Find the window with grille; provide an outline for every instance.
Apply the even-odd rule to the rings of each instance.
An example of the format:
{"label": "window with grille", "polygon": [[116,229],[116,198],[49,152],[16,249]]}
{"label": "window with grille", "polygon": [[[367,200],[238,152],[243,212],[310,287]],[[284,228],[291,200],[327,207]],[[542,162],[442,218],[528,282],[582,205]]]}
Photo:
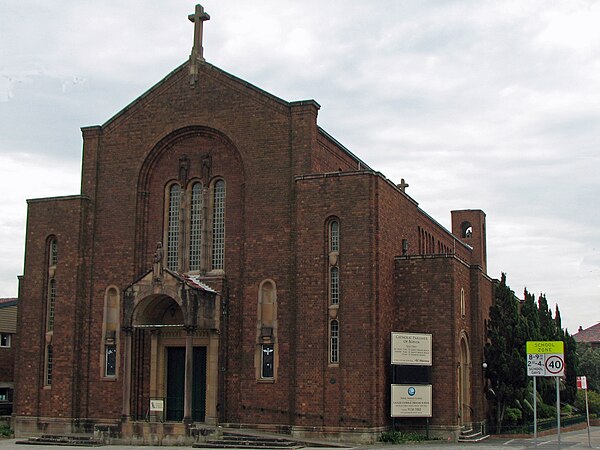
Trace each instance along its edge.
{"label": "window with grille", "polygon": [[179,225],[180,215],[181,187],[177,184],[173,184],[169,190],[168,222],[167,233],[167,267],[172,270],[178,270],[179,258],[178,250],[179,242],[180,223]]}
{"label": "window with grille", "polygon": [[213,228],[212,251],[212,270],[224,269],[225,226],[225,183],[223,180],[219,180],[214,184],[213,211]]}
{"label": "window with grille", "polygon": [[330,245],[330,251],[333,252],[339,252],[339,222],[336,220],[332,220],[330,223],[329,231],[330,231],[329,235]]}
{"label": "window with grille", "polygon": [[50,243],[49,266],[54,266],[57,264],[58,256],[58,248],[57,241],[56,239],[52,239]]}
{"label": "window with grille", "polygon": [[189,263],[189,270],[194,271],[200,270],[201,258],[201,245],[202,225],[203,191],[201,183],[194,183],[192,188],[190,206],[190,232]]}
{"label": "window with grille", "polygon": [[56,294],[56,279],[51,279],[49,283],[48,300],[47,325],[47,331],[53,331],[54,327],[55,312]]}
{"label": "window with grille", "polygon": [[339,271],[338,267],[330,267],[330,301],[333,306],[339,304]]}
{"label": "window with grille", "polygon": [[329,361],[331,364],[335,364],[339,363],[339,324],[338,320],[330,320],[330,356]]}
{"label": "window with grille", "polygon": [[46,352],[46,357],[45,384],[48,386],[52,385],[53,360],[53,346],[51,345],[47,345]]}

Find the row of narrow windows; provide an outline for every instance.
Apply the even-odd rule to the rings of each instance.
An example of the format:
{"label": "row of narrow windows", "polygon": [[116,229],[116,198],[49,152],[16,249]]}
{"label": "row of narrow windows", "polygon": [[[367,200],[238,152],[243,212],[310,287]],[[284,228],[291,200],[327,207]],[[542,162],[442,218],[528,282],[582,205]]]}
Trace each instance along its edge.
{"label": "row of narrow windows", "polygon": [[[187,190],[177,182],[169,185],[166,194],[167,199],[165,236],[166,244],[166,263],[168,268],[175,271],[199,271],[224,270],[225,232],[225,180],[216,180],[213,184],[211,190],[205,189],[202,183],[197,181],[190,184]],[[209,247],[207,239],[211,242]]]}
{"label": "row of narrow windows", "polygon": [[[53,342],[55,326],[57,294],[57,285],[58,243],[56,238],[50,238],[47,248],[47,262],[48,278],[46,293],[45,347],[44,356],[44,386],[51,387],[53,382],[54,348]],[[120,320],[119,315],[120,303],[119,294],[116,288],[108,288],[105,298],[102,345],[102,359],[101,364],[103,377],[110,378],[116,377],[117,373],[118,349],[118,336]]]}
{"label": "row of narrow windows", "polygon": [[46,345],[44,353],[44,386],[51,386],[53,377],[53,341],[55,322],[57,291],[57,286],[56,271],[58,260],[58,240],[53,237],[49,239],[47,247],[47,273],[46,300],[45,339]]}
{"label": "row of narrow windows", "polygon": [[328,279],[329,305],[328,309],[329,327],[328,331],[329,345],[329,363],[335,365],[339,364],[340,360],[340,326],[339,322],[340,288],[340,222],[336,218],[329,220],[327,230],[327,253],[326,258],[329,275]]}
{"label": "row of narrow windows", "polygon": [[[258,379],[268,381],[276,378],[278,356],[277,337],[278,333],[277,324],[277,296],[275,283],[271,280],[264,280],[259,287],[257,333],[257,349],[255,357]],[[328,280],[328,335],[329,364],[336,365],[340,363],[340,324],[338,314],[340,299],[340,265],[339,261],[340,249],[340,223],[336,218],[327,222],[327,243],[326,248]]]}
{"label": "row of narrow windows", "polygon": [[451,248],[442,242],[438,240],[436,241],[435,237],[430,233],[425,230],[419,226],[418,229],[418,248],[419,254],[432,254],[436,253],[441,254],[449,254],[453,252]]}

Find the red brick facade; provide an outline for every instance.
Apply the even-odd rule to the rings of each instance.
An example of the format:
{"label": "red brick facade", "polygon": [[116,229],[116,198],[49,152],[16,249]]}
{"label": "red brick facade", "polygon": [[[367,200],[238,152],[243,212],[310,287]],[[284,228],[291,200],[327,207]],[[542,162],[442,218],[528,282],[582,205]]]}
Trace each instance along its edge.
{"label": "red brick facade", "polygon": [[[81,195],[29,201],[25,272],[22,280],[20,318],[21,341],[15,409],[17,434],[92,431],[97,424],[122,424],[122,434],[136,434],[134,423],[146,419],[150,397],[166,397],[165,356],[171,346],[191,345],[208,347],[205,422],[255,426],[304,433],[342,434],[375,433],[390,428],[390,333],[394,331],[428,333],[433,335],[433,428],[452,434],[464,423],[484,421],[482,361],[485,319],[491,299],[491,281],[485,273],[485,215],[480,211],[453,211],[452,233],[435,222],[403,191],[363,163],[317,126],[318,104],[312,100],[287,103],[207,63],[199,63],[197,80],[191,83],[186,63],[102,126],[85,128]],[[224,268],[216,270],[209,254],[195,276],[218,293],[216,307],[178,278],[168,275],[154,256],[157,242],[167,244],[168,186],[181,184],[179,262],[174,272],[186,272],[188,236],[186,217],[191,214],[190,188],[196,180],[206,187],[204,252],[215,253],[214,199],[211,194],[217,180],[225,181]],[[263,380],[260,375],[261,343],[274,344],[275,376]],[[458,396],[461,338],[468,349],[468,395]],[[339,363],[330,362],[330,322],[339,321]],[[339,249],[333,257],[328,249],[328,223],[333,218],[339,223]],[[110,334],[110,292],[118,292],[120,327]],[[339,303],[331,307],[330,265],[339,268]],[[107,376],[105,349],[117,342],[116,376]],[[49,280],[55,278],[54,329],[48,334]],[[263,309],[260,288],[266,280],[275,288],[274,303]],[[52,344],[52,380],[47,381],[47,345]],[[58,245],[56,266],[49,263],[50,241]],[[424,420],[400,420],[400,426],[423,427]],[[460,237],[466,222],[472,226],[468,236]],[[459,397],[468,400],[466,409],[459,406]],[[181,328],[166,329],[172,321]],[[266,315],[276,316],[265,326]]]}

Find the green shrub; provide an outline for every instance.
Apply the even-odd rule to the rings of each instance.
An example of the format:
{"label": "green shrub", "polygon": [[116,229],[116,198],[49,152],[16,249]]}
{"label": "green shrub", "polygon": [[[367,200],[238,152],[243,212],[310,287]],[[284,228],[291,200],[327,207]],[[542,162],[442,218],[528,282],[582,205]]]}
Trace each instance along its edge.
{"label": "green shrub", "polygon": [[[590,415],[595,414],[600,415],[600,394],[592,390],[588,390],[588,397],[589,411]],[[575,402],[575,407],[584,415],[586,410],[585,396],[585,392],[582,390],[578,390],[577,394],[577,398]]]}
{"label": "green shrub", "polygon": [[522,412],[520,409],[516,408],[508,407],[505,412],[505,421],[506,425],[513,425],[517,423],[522,417]]}
{"label": "green shrub", "polygon": [[400,444],[408,442],[420,442],[426,440],[425,436],[421,434],[411,432],[407,433],[395,431],[390,431],[388,432],[383,432],[380,437],[380,442],[387,442],[395,444]]}
{"label": "green shrub", "polygon": [[0,437],[10,437],[12,434],[12,432],[9,425],[5,422],[0,422]]}

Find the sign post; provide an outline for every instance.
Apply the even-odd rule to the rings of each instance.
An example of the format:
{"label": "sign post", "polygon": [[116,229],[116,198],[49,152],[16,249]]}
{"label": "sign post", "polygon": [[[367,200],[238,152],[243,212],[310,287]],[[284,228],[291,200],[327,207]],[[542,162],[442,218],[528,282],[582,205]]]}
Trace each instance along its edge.
{"label": "sign post", "polygon": [[587,384],[587,380],[586,376],[577,376],[577,390],[585,390],[586,409],[587,427],[588,439],[589,447],[592,448],[591,440],[590,427],[589,411],[588,398]]}
{"label": "sign post", "polygon": [[527,365],[527,376],[534,376],[534,388],[533,392],[534,410],[534,446],[537,441],[537,399],[536,376],[551,376],[555,377],[556,383],[556,389],[557,429],[557,434],[558,444],[560,448],[560,402],[559,377],[563,377],[565,373],[564,354],[564,343],[561,341],[526,341]]}
{"label": "sign post", "polygon": [[390,414],[394,421],[394,430],[396,426],[396,418],[409,417],[418,417],[426,419],[427,438],[429,435],[429,417],[432,417],[432,388],[429,369],[432,365],[432,335],[423,333],[391,332],[391,353],[390,358],[392,366],[392,378]]}

